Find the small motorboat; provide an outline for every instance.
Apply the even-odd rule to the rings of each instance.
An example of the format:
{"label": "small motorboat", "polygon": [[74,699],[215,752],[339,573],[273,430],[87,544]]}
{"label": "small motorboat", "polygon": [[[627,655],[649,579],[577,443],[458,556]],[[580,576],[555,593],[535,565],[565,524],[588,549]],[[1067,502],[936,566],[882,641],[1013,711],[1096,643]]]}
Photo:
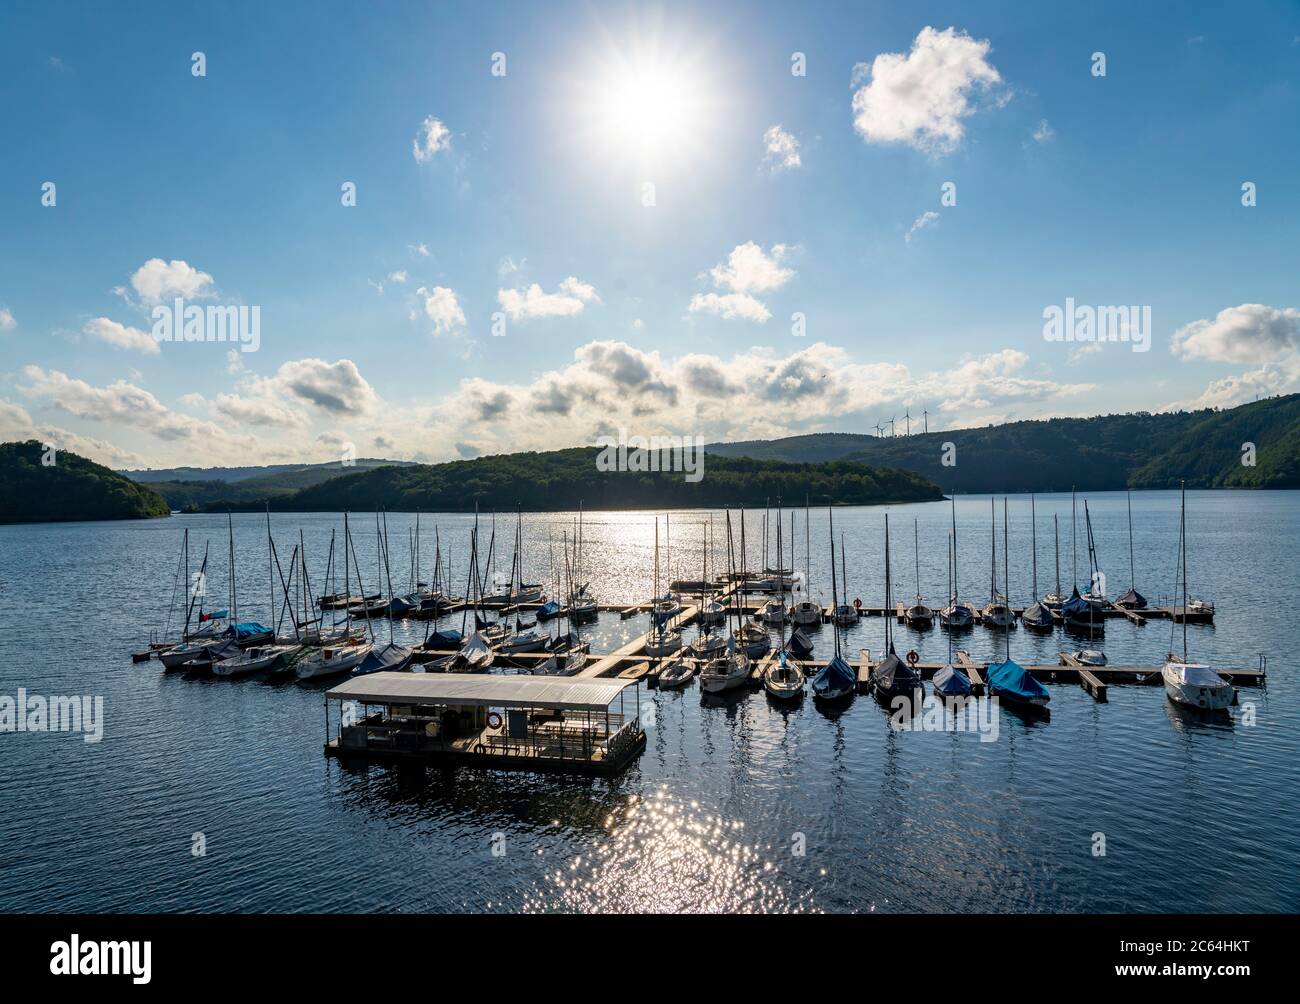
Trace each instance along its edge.
{"label": "small motorboat", "polygon": [[1107,657],[1103,651],[1096,649],[1084,649],[1073,652],[1073,657],[1080,663],[1085,666],[1103,667],[1107,665],[1108,661]]}
{"label": "small motorboat", "polygon": [[788,660],[786,653],[782,650],[773,662],[768,665],[763,673],[763,681],[764,689],[770,697],[786,701],[797,700],[803,696],[805,685],[805,674],[795,662]]}
{"label": "small motorboat", "polygon": [[664,664],[658,678],[658,685],[661,689],[665,688],[672,689],[686,685],[693,678],[696,668],[696,662],[688,658],[675,658]]}
{"label": "small motorboat", "polygon": [[815,699],[828,702],[843,699],[853,694],[856,688],[856,674],[844,659],[837,654],[811,678],[810,683]]}
{"label": "small motorboat", "polygon": [[182,670],[191,663],[207,659],[211,649],[221,644],[217,639],[201,642],[187,642],[159,652],[158,656],[166,671]]}
{"label": "small motorboat", "polygon": [[949,663],[936,671],[932,678],[932,684],[935,696],[940,699],[966,697],[972,693],[972,685],[970,680],[964,672]]}
{"label": "small motorboat", "polygon": [[1231,684],[1216,673],[1207,665],[1178,661],[1171,655],[1162,668],[1162,677],[1168,697],[1176,703],[1201,710],[1216,711],[1225,710],[1231,706],[1235,699],[1235,691]]}
{"label": "small motorboat", "polygon": [[1215,613],[1215,606],[1213,602],[1196,599],[1192,599],[1187,605],[1187,613],[1193,616],[1213,617]]}
{"label": "small motorboat", "polygon": [[570,602],[568,610],[569,619],[574,622],[593,620],[597,619],[599,609],[596,599],[588,593],[584,592],[574,596]]}
{"label": "small motorboat", "polygon": [[362,663],[373,647],[367,643],[359,643],[336,646],[324,646],[298,662],[295,668],[295,675],[301,680],[326,677],[349,672]]}
{"label": "small motorboat", "polygon": [[1038,681],[1023,667],[1009,658],[1005,662],[992,664],[987,667],[985,675],[990,695],[1004,699],[1014,704],[1032,707],[1043,708],[1050,702],[1050,695],[1044,686]]}

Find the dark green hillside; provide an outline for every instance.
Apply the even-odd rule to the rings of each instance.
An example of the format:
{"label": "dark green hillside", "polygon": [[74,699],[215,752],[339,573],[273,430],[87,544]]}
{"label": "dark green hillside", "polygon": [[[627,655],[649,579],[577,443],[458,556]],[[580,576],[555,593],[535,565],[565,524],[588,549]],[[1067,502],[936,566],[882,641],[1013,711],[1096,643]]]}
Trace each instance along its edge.
{"label": "dark green hillside", "polygon": [[[937,486],[912,473],[845,461],[819,465],[708,456],[700,482],[687,482],[681,472],[603,472],[597,469],[595,447],[550,452],[509,454],[441,464],[388,467],[348,474],[294,493],[269,499],[271,508],[284,511],[376,510],[469,510],[477,503],[484,509],[570,510],[582,503],[589,509],[759,505],[778,496],[801,500],[805,492],[820,504],[872,504],[899,501],[937,500],[942,496]],[[256,509],[263,502],[231,500],[214,501],[209,508]]]}
{"label": "dark green hillside", "polygon": [[33,441],[0,444],[0,523],[128,519],[165,516],[169,513],[168,503],[158,493],[113,471],[70,452],[58,452],[53,466],[42,466],[43,445]]}

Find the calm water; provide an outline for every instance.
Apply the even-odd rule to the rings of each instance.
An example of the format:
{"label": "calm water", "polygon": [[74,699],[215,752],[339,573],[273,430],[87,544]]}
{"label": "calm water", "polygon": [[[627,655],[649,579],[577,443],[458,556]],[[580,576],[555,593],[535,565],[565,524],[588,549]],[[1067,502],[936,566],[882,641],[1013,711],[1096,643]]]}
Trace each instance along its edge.
{"label": "calm water", "polygon": [[[0,694],[103,694],[107,727],[99,745],[72,734],[0,733],[0,909],[11,911],[609,911],[1294,911],[1300,908],[1300,828],[1294,604],[1300,558],[1300,494],[1214,492],[1188,495],[1191,592],[1218,602],[1217,625],[1189,628],[1191,656],[1225,666],[1255,666],[1259,651],[1271,656],[1269,688],[1245,690],[1230,719],[1208,723],[1173,709],[1160,687],[1114,686],[1101,706],[1075,685],[1054,685],[1050,722],[1002,714],[996,743],[969,733],[891,732],[884,709],[860,696],[838,716],[814,707],[776,708],[758,691],[704,705],[695,684],[680,694],[642,690],[642,707],[654,709],[646,754],[618,779],[585,780],[467,770],[451,773],[348,767],[322,757],[324,685],[186,678],[128,658],[165,620],[184,527],[189,527],[195,569],[205,542],[212,542],[209,592],[223,606],[227,583],[226,518],[204,515],[134,523],[0,527]],[[835,511],[848,556],[849,596],[878,604],[883,596],[883,514],[889,512],[897,598],[916,592],[912,520],[919,521],[921,591],[934,603],[946,592],[947,503]],[[637,602],[650,594],[654,547],[653,513],[587,513],[586,564],[602,602]],[[1178,504],[1176,492],[1133,496],[1137,588],[1154,602],[1173,590]],[[240,617],[269,619],[266,529],[261,517],[235,516]],[[989,500],[957,500],[962,595],[980,604],[989,596]],[[1110,596],[1130,587],[1125,496],[1088,498]],[[1167,621],[1140,627],[1110,620],[1104,645],[1113,663],[1158,664],[1171,644]],[[341,516],[273,516],[273,533],[284,562],[303,530],[315,586],[320,588],[330,536]],[[1051,516],[1060,516],[1062,582],[1070,588],[1070,497],[1038,497],[1039,592],[1055,584]],[[525,577],[551,582],[551,542],[573,527],[571,514],[524,516]],[[686,578],[700,575],[705,512],[674,512],[664,567]],[[423,516],[422,558],[428,575],[437,523],[462,592],[471,516]],[[1011,599],[1020,604],[1031,594],[1029,499],[1011,497]],[[1049,662],[1079,642],[1013,632],[1010,651],[1021,662]],[[829,601],[828,537],[825,510],[812,514],[811,585]],[[410,515],[388,516],[393,587],[407,588]],[[644,631],[644,622],[602,614],[592,647],[603,652]],[[366,591],[378,580],[373,515],[353,521]],[[947,657],[946,633],[899,631],[898,644],[936,661]],[[867,618],[848,634],[848,649],[881,648],[883,621]],[[978,659],[1001,649],[993,633],[976,628],[960,641]],[[760,512],[746,523],[751,567],[761,562]],[[804,567],[803,510],[797,511],[796,565]],[[713,515],[719,566],[726,551],[721,513]],[[1078,581],[1087,580],[1080,501]],[[819,656],[832,646],[829,626],[816,632]],[[424,630],[414,622],[396,626],[399,641]],[[191,854],[193,834],[205,835],[207,855]],[[1093,834],[1105,834],[1106,856],[1093,856]],[[508,542],[514,520],[497,524]]]}

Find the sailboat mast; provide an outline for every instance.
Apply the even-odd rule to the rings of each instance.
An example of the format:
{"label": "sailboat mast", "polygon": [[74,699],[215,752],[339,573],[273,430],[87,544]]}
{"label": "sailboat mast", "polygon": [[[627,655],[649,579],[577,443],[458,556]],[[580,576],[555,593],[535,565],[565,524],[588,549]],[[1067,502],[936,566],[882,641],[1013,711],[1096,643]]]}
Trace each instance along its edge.
{"label": "sailboat mast", "polygon": [[231,615],[230,624],[238,623],[235,552],[233,542],[233,523],[231,514],[228,510],[229,554],[229,566],[230,580],[229,587],[231,600],[230,605]]}
{"label": "sailboat mast", "polygon": [[1008,518],[1008,506],[1007,499],[1004,495],[1004,587],[1006,595],[1005,598],[1009,611],[1011,603],[1009,580],[1009,541]]}
{"label": "sailboat mast", "polygon": [[1072,485],[1072,494],[1071,498],[1072,510],[1072,520],[1071,524],[1072,540],[1072,565],[1071,569],[1072,579],[1072,585],[1077,589],[1077,531],[1076,527],[1077,519],[1077,505],[1075,499],[1075,490]]}
{"label": "sailboat mast", "polygon": [[1188,662],[1187,649],[1187,615],[1188,603],[1187,580],[1185,494],[1185,480],[1181,483],[1180,502],[1180,538],[1182,573],[1183,610],[1183,663]]}
{"label": "sailboat mast", "polygon": [[1061,595],[1059,564],[1059,518],[1058,514],[1054,513],[1054,547],[1055,557],[1056,595],[1059,599]]}
{"label": "sailboat mast", "polygon": [[885,621],[886,655],[892,650],[892,640],[890,606],[891,600],[890,555],[888,513],[885,513],[885,552],[884,556],[885,586]]}
{"label": "sailboat mast", "polygon": [[836,657],[840,656],[839,613],[838,593],[835,557],[833,522],[833,509],[828,505],[828,518],[830,542],[830,550],[832,581],[832,622]]}
{"label": "sailboat mast", "polygon": [[914,518],[914,549],[916,584],[916,602],[920,604],[922,596],[919,585],[919,520]]}
{"label": "sailboat mast", "polygon": [[1131,490],[1126,489],[1126,497],[1128,517],[1128,524],[1130,551],[1130,573],[1131,571],[1130,586],[1131,590],[1135,589],[1135,567],[1133,537],[1131,502]]}
{"label": "sailboat mast", "polygon": [[995,500],[991,495],[990,499],[991,513],[991,586],[990,603],[997,603],[996,580],[996,529]]}
{"label": "sailboat mast", "polygon": [[385,509],[383,515],[384,564],[385,570],[385,579],[388,588],[390,608],[390,615],[388,619],[390,628],[390,645],[395,644],[394,633],[394,618],[392,614],[392,608],[393,592],[391,578],[391,569],[388,552],[388,541]]}
{"label": "sailboat mast", "polygon": [[958,576],[957,539],[957,526],[955,518],[955,490],[951,498],[952,520],[952,544],[951,548],[952,554],[952,576],[951,581],[952,599],[954,607],[959,593]]}
{"label": "sailboat mast", "polygon": [[268,540],[268,566],[271,612],[271,623],[276,625],[275,581],[273,547],[269,514],[269,502],[266,502],[266,511],[267,532]]}
{"label": "sailboat mast", "polygon": [[1037,579],[1036,540],[1036,508],[1033,494],[1031,492],[1031,546],[1033,554],[1032,569],[1033,567],[1033,590],[1032,595],[1035,602],[1039,599]]}
{"label": "sailboat mast", "polygon": [[351,611],[350,578],[349,533],[348,514],[345,509],[344,518],[345,539],[343,548],[344,552],[345,577],[344,594],[345,618],[345,633],[347,637],[351,638]]}

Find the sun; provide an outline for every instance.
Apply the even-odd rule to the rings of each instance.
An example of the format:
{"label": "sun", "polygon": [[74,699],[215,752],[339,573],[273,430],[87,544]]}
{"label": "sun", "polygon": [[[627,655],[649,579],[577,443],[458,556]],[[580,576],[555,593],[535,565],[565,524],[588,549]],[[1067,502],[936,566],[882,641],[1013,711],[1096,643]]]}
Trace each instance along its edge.
{"label": "sun", "polygon": [[574,70],[575,92],[569,109],[572,125],[589,157],[601,168],[633,170],[647,177],[669,175],[688,168],[706,154],[722,103],[722,93],[711,71],[705,48],[668,43],[657,33],[649,33],[622,45],[607,37],[603,46]]}

